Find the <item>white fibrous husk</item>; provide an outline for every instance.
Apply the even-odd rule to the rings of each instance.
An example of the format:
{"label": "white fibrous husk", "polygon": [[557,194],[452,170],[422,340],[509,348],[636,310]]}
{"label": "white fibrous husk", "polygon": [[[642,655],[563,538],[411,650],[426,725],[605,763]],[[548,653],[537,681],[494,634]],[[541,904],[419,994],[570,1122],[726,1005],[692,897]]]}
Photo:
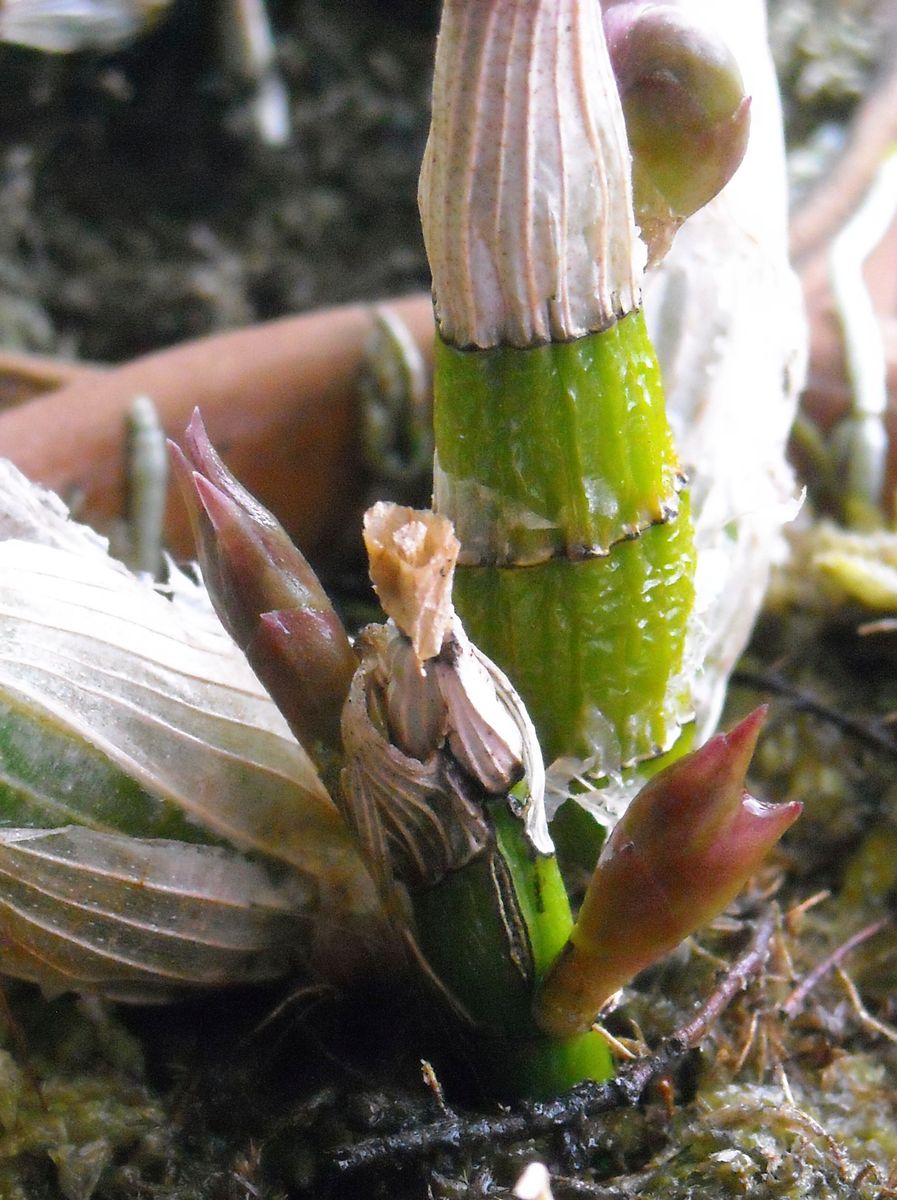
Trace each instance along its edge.
{"label": "white fibrous husk", "polygon": [[433,120],[422,166],[419,193],[423,231],[432,274],[437,321],[444,340],[458,346],[530,345],[572,338],[607,327],[637,306],[646,250],[638,237],[632,213],[629,159],[622,109],[605,42],[599,7],[593,0],[446,0],[443,8],[433,84]]}
{"label": "white fibrous husk", "polygon": [[549,833],[545,805],[545,771],[535,728],[522,699],[507,677],[494,662],[469,640],[456,614],[453,619],[451,638],[453,650],[450,660],[435,663],[435,674],[448,711],[448,744],[457,761],[490,794],[506,794],[511,791],[515,766],[521,766],[525,783],[516,804],[532,849],[541,854],[553,854],[554,847]]}
{"label": "white fibrous husk", "polygon": [[149,840],[71,826],[52,830],[0,829],[0,927],[3,937],[0,965],[5,973],[36,982],[47,991],[93,991],[112,999],[147,1002],[165,999],[187,988],[218,986],[277,978],[296,964],[304,940],[303,913],[313,896],[296,875],[275,881],[268,870],[224,848],[159,839]]}
{"label": "white fibrous husk", "polygon": [[[0,786],[3,832],[0,901],[0,970],[12,971],[19,953],[41,961],[48,923],[32,898],[17,901],[9,882],[38,860],[23,852],[64,845],[56,876],[69,874],[63,890],[81,879],[90,897],[110,855],[132,862],[121,877],[149,881],[167,891],[182,919],[182,942],[172,941],[164,926],[141,914],[147,929],[133,935],[132,976],[144,994],[174,986],[180,969],[195,984],[253,979],[301,954],[281,937],[288,914],[294,926],[329,905],[339,909],[338,920],[374,910],[372,884],[361,866],[344,824],[308,757],[213,612],[204,589],[172,565],[167,596],[108,556],[102,538],[69,520],[59,499],[27,482],[12,465],[0,460],[0,734]],[[242,925],[259,935],[238,953],[221,944],[219,957],[188,948],[192,922],[199,947],[217,905],[235,913],[235,937]],[[74,901],[57,898],[57,928],[100,928],[106,916],[61,911]],[[153,986],[147,985],[148,946],[155,936],[168,967]],[[18,826],[54,828],[63,841],[31,841]],[[84,951],[82,985],[106,988]],[[266,866],[245,864],[238,851],[252,851],[272,861]],[[127,972],[119,961],[110,977],[122,995]],[[53,967],[40,982],[62,987]],[[103,791],[87,784],[104,771]],[[115,884],[125,905],[129,893],[124,882]],[[205,879],[202,895],[194,894],[197,879]]]}

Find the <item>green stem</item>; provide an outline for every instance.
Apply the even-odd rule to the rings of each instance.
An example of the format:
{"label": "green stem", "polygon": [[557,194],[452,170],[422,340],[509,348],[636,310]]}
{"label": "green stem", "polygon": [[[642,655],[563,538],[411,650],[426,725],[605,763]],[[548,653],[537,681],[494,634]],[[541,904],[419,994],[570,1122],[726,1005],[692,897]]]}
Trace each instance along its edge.
{"label": "green stem", "polygon": [[481,1087],[492,1096],[542,1098],[554,1095],[585,1079],[604,1080],[614,1073],[606,1041],[594,1031],[564,1039],[549,1038],[537,1028],[531,1013],[534,991],[569,937],[573,924],[565,888],[554,855],[539,855],[531,849],[520,821],[501,800],[487,806],[497,842],[494,847],[462,869],[450,873],[436,886],[414,893],[412,900],[419,946],[432,971],[463,1010],[467,1042],[473,1053],[475,1074]]}
{"label": "green stem", "polygon": [[526,349],[458,350],[437,339],[435,387],[437,507],[453,519],[463,547],[455,582],[455,604],[473,640],[508,672],[532,714],[547,758],[598,755],[598,771],[613,771],[670,749],[689,714],[688,688],[680,676],[693,591],[694,554],[688,509],[665,412],[658,367],[640,313],[635,311],[602,333]]}

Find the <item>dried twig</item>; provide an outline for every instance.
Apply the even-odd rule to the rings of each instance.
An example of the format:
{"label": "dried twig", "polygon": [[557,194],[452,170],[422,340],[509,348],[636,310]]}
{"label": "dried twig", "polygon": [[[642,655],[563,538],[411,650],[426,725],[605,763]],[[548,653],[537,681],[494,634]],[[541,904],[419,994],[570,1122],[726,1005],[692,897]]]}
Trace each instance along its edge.
{"label": "dried twig", "polygon": [[869,1012],[863,1003],[856,985],[841,966],[836,966],[836,972],[847,993],[857,1018],[863,1026],[870,1031],[883,1037],[893,1043],[897,1043],[897,1030],[889,1024],[878,1019]]}
{"label": "dried twig", "polygon": [[784,1014],[791,1019],[799,1012],[807,996],[829,972],[839,967],[845,958],[857,947],[872,937],[888,923],[888,919],[884,918],[872,923],[856,932],[816,965],[796,986],[781,1006]]}
{"label": "dried twig", "polygon": [[638,1105],[651,1081],[674,1068],[702,1040],[724,1010],[766,962],[776,921],[776,910],[770,906],[757,920],[747,947],[720,980],[693,1018],[660,1044],[655,1052],[622,1069],[617,1077],[604,1084],[582,1083],[555,1100],[528,1104],[497,1116],[476,1117],[452,1114],[417,1127],[363,1141],[338,1149],[332,1161],[332,1170],[342,1176],[379,1166],[395,1167],[420,1162],[436,1152],[465,1154],[479,1147],[550,1133],[621,1107]]}

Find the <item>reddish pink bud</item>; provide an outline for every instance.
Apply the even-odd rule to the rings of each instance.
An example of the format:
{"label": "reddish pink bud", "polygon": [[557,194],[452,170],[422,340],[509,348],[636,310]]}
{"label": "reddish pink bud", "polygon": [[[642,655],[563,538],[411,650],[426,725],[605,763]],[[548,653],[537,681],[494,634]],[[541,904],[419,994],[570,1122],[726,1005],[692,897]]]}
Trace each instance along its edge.
{"label": "reddish pink bud", "polygon": [[749,103],[735,58],[719,37],[674,3],[659,3],[654,0],[626,0],[605,4],[604,27],[612,64],[619,88],[633,160],[633,185],[636,216],[652,262],[662,257],[681,223],[715,196],[736,171],[746,151],[750,122]]}
{"label": "reddish pink bud", "polygon": [[776,805],[760,802],[744,790],[744,778],[767,710],[759,708],[728,734],[719,734],[699,750],[674,763],[646,784],[610,835],[592,877],[571,938],[546,977],[537,1000],[536,1017],[542,1027],[555,1036],[566,1036],[589,1027],[602,1004],[624,983],[726,907],[802,809],[798,802]]}
{"label": "reddish pink bud", "polygon": [[247,656],[298,739],[329,772],[330,758],[323,764],[314,752],[317,746],[325,747],[328,755],[341,745],[340,718],[357,662],[340,619],[333,610],[307,607],[265,613],[261,615],[256,633],[245,648]]}
{"label": "reddish pink bud", "polygon": [[198,412],[192,418],[185,437],[187,455],[171,444],[174,466],[190,514],[204,578],[217,613],[277,703],[297,737],[316,760],[327,762],[339,743],[340,715],[357,662],[346,634],[315,573],[275,518],[238,483],[213,450]]}

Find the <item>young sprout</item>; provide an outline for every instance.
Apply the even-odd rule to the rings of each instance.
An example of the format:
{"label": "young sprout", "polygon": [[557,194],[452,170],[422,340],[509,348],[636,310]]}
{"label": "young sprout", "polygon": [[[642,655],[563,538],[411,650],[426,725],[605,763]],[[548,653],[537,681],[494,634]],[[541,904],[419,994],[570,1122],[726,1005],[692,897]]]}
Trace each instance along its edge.
{"label": "young sprout", "polygon": [[606,1078],[611,1063],[603,1039],[591,1032],[568,1039],[547,1039],[532,1021],[533,989],[571,932],[572,917],[545,820],[543,766],[536,735],[523,703],[504,674],[469,641],[451,603],[450,588],[458,546],[450,521],[438,514],[379,503],[364,519],[372,578],[391,621],[362,630],[356,644],[361,660],[342,719],[346,765],[337,799],[380,891],[385,907],[445,1009],[461,1024],[464,1039],[474,1048],[480,1082],[497,1094],[549,1095],[584,1078]]}
{"label": "young sprout", "polygon": [[558,1038],[588,1028],[606,999],[642,969],[672,950],[685,936],[724,910],[802,809],[799,801],[776,805],[757,800],[745,790],[744,779],[766,711],[760,707],[728,734],[719,734],[695,752],[669,766],[647,783],[610,834],[591,880],[571,937],[543,984],[536,1003],[537,1022]]}
{"label": "young sprout", "polygon": [[219,0],[219,10],[216,20],[225,68],[246,91],[244,123],[262,145],[278,148],[288,145],[292,131],[289,93],[278,69],[275,41],[265,0]]}
{"label": "young sprout", "polygon": [[274,517],[235,480],[212,448],[198,412],[185,432],[186,455],[172,443],[171,451],[181,488],[191,516],[205,582],[222,623],[246,655],[300,741],[325,774],[331,769],[340,746],[340,715],[357,662],[344,628],[312,569]]}
{"label": "young sprout", "polygon": [[657,3],[650,0],[621,0],[604,6],[604,26],[610,57],[619,87],[633,161],[633,188],[636,219],[653,263],[665,254],[679,225],[718,193],[738,168],[746,150],[750,125],[750,105],[735,58],[727,45],[706,24],[698,22],[676,3]]}
{"label": "young sprout", "polygon": [[127,447],[128,463],[127,486],[127,540],[128,557],[134,569],[154,579],[160,578],[163,568],[163,535],[169,468],[165,437],[155,406],[149,396],[141,395],[134,398],[127,419]]}

